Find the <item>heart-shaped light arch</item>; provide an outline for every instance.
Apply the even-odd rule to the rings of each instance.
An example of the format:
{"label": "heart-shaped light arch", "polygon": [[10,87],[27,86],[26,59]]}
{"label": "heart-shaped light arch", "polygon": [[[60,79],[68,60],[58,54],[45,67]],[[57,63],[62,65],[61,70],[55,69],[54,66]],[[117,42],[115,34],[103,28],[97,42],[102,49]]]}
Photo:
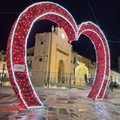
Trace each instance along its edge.
{"label": "heart-shaped light arch", "polygon": [[[109,74],[109,61],[110,63],[109,56],[109,49],[104,35],[100,29],[97,26],[90,22],[86,22],[82,24],[78,27],[75,21],[72,16],[66,9],[59,5],[51,2],[39,2],[41,3],[36,3],[30,6],[21,13],[16,21],[13,26],[10,33],[7,48],[7,61],[9,74],[11,83],[14,91],[16,95],[20,101],[22,105],[26,107],[27,109],[40,107],[43,106],[42,102],[41,102],[36,93],[29,77],[29,74],[27,66],[27,55],[26,57],[27,49],[27,40],[32,27],[35,22],[39,20],[43,20],[43,19],[52,21],[56,23],[62,27],[65,31],[67,35],[69,40],[75,40],[82,34],[84,34],[90,38],[93,43],[95,48],[96,48],[96,55],[98,60],[97,65],[97,69],[96,74],[95,81],[89,94],[88,97],[94,99],[102,99],[104,95],[107,83],[107,81]],[[16,69],[17,66],[21,67],[21,69]],[[98,42],[100,46],[97,44]]]}
{"label": "heart-shaped light arch", "polygon": [[78,35],[79,37],[82,33],[83,34],[90,38],[94,46],[96,54],[97,64],[96,74],[94,79],[95,79],[93,84],[92,87],[93,88],[95,89],[91,89],[90,93],[89,93],[88,97],[95,99],[103,99],[103,97],[104,97],[109,77],[110,63],[110,59],[109,48],[105,37],[103,33],[98,26],[97,27],[94,23],[90,22],[85,22],[81,24],[78,29]]}

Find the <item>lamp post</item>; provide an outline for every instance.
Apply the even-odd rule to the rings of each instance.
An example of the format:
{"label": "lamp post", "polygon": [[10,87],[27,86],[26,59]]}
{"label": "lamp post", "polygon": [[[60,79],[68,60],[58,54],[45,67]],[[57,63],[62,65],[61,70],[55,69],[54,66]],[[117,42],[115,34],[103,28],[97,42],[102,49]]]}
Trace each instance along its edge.
{"label": "lamp post", "polygon": [[48,78],[47,76],[48,87],[49,89],[50,76],[50,71],[51,59],[51,55],[52,43],[52,35],[54,31],[54,26],[52,26],[51,31],[52,29],[51,35],[49,48],[49,58],[48,71]]}
{"label": "lamp post", "polygon": [[75,78],[76,80],[75,75],[75,70],[77,65],[79,61],[77,61],[77,55],[75,53],[74,58],[74,86],[76,83]]}
{"label": "lamp post", "polygon": [[74,86],[75,84],[75,71],[76,63],[74,63]]}

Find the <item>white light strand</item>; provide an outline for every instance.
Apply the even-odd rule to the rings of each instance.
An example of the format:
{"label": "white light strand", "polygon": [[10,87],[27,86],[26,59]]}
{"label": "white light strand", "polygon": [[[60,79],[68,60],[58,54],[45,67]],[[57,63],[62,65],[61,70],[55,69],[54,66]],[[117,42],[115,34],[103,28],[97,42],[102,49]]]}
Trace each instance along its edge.
{"label": "white light strand", "polygon": [[[84,30],[79,34],[82,34],[83,32],[83,35],[86,30],[87,32],[90,31],[94,33],[98,36],[102,43],[102,45],[104,49],[105,57],[105,61],[104,59],[105,63],[105,65],[104,68],[105,66],[104,73],[104,74],[101,86],[99,90],[98,94],[97,94],[95,99],[97,99],[98,96],[103,86],[103,85],[105,78],[106,64],[106,56],[105,47],[103,42],[101,38],[98,34],[97,32],[96,34],[96,31],[90,29],[86,29]],[[87,37],[92,41],[90,37],[88,35]],[[93,43],[95,50],[96,52],[96,48],[94,44]],[[97,72],[98,67],[96,70]],[[82,27],[81,25],[80,27]],[[80,31],[80,28],[79,29]],[[86,34],[85,33],[85,35],[86,35]],[[97,55],[96,54],[96,56],[97,56]],[[98,59],[97,60],[98,62]],[[98,63],[97,62],[97,64],[98,64]],[[95,73],[96,75],[96,72]],[[95,78],[94,77],[94,79],[95,79]],[[95,80],[94,81],[95,83]],[[93,82],[93,84],[94,84],[94,83]]]}
{"label": "white light strand", "polygon": [[[12,48],[14,36],[15,31],[17,27],[17,25],[19,21],[20,20],[22,15],[31,7],[37,4],[48,3],[46,2],[39,2],[41,3],[32,4],[34,5],[30,6],[21,13],[18,18],[16,22],[12,33],[11,43],[10,46],[11,44],[10,51],[10,55],[11,63],[12,71],[13,79],[15,83],[19,93],[20,97],[24,103],[27,109],[28,108],[29,109],[28,105],[27,104],[23,98],[22,95],[20,88],[16,80],[16,79],[13,68],[13,63],[12,59],[13,61],[12,54]],[[68,20],[63,16],[59,14],[51,12],[47,12],[49,13],[46,13],[40,16],[33,21],[35,21],[39,18],[48,14],[52,14],[57,15],[63,18],[70,24],[74,31],[74,32],[76,36],[76,31],[72,24],[68,21],[70,20]],[[28,79],[33,90],[33,91],[41,105],[43,106],[42,102],[41,102],[36,93],[31,82],[30,78],[29,77],[28,69],[26,66],[27,70]],[[31,29],[34,23],[35,22],[33,22],[29,30],[29,33]],[[26,61],[27,61],[25,56],[25,65],[27,66],[27,62]],[[28,39],[29,34],[28,32],[27,37]],[[26,47],[25,49],[25,54],[26,52]]]}

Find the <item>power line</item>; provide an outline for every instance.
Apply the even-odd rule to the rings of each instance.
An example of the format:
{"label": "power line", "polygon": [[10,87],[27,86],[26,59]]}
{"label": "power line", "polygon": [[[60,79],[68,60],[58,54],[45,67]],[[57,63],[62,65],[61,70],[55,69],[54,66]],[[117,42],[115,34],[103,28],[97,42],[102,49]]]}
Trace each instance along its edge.
{"label": "power line", "polygon": [[33,2],[35,1],[31,0],[31,3],[35,3]]}
{"label": "power line", "polygon": [[97,18],[95,14],[89,1],[90,0],[86,0],[88,4],[93,15],[95,19],[95,20],[99,26],[99,24]]}
{"label": "power line", "polygon": [[[86,0],[88,4],[93,15],[98,25],[100,26],[98,22],[97,18],[95,14],[89,1],[90,0]],[[120,41],[120,39],[116,37],[109,34],[108,33],[109,36],[117,40],[119,40],[119,41],[109,41],[107,42],[120,43]]]}
{"label": "power line", "polygon": [[120,41],[109,41],[107,42],[116,43],[120,43]]}
{"label": "power line", "polygon": [[117,37],[109,34],[107,35],[109,36],[119,41],[120,41],[120,38]]}
{"label": "power line", "polygon": [[20,12],[0,12],[0,14],[20,14]]}
{"label": "power line", "polygon": [[94,44],[91,44],[85,51],[83,54],[83,57],[85,55],[92,46]]}

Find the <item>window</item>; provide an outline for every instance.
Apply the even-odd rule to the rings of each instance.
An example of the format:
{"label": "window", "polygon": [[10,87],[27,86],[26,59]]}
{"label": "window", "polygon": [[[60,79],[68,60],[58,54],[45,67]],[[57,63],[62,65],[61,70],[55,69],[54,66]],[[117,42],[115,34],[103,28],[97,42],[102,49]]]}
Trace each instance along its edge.
{"label": "window", "polygon": [[6,57],[5,56],[3,61],[5,62],[6,61]]}
{"label": "window", "polygon": [[27,60],[28,69],[29,68],[33,67],[32,66],[32,60]]}
{"label": "window", "polygon": [[32,66],[32,60],[30,60],[30,64],[29,65],[31,69]]}
{"label": "window", "polygon": [[75,65],[76,61],[76,57],[74,57],[74,60],[73,62]]}
{"label": "window", "polygon": [[40,43],[43,44],[43,41]]}
{"label": "window", "polygon": [[42,60],[42,58],[39,58],[40,63]]}
{"label": "window", "polygon": [[34,53],[31,53],[31,56],[34,56]]}
{"label": "window", "polygon": [[27,56],[30,56],[30,53],[27,53]]}
{"label": "window", "polygon": [[3,64],[3,69],[5,69],[5,64]]}

